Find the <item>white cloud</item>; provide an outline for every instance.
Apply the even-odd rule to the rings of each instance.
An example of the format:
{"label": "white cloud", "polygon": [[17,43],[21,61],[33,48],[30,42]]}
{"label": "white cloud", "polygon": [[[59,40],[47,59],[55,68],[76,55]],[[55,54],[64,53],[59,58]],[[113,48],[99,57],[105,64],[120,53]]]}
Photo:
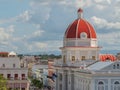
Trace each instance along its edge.
{"label": "white cloud", "polygon": [[102,0],[94,0],[96,3],[100,3],[104,1]]}
{"label": "white cloud", "polygon": [[43,1],[35,1],[37,0],[30,2],[30,6],[34,7],[35,8],[37,7],[35,6],[45,5],[49,5],[50,1],[45,0]]}
{"label": "white cloud", "polygon": [[26,22],[30,20],[32,16],[32,12],[28,11],[24,11],[23,13],[17,16],[6,19],[0,20],[0,24],[10,23],[21,22]]}
{"label": "white cloud", "polygon": [[10,25],[7,29],[8,32],[13,33],[15,31],[14,28],[15,26],[14,25]]}
{"label": "white cloud", "polygon": [[96,8],[100,10],[104,10],[108,8],[110,8],[111,2],[113,1],[109,0],[93,0],[95,5],[93,6]]}
{"label": "white cloud", "polygon": [[111,4],[111,0],[107,0],[108,3]]}
{"label": "white cloud", "polygon": [[12,25],[10,26],[9,26],[5,28],[1,27],[0,30],[0,50],[3,51],[9,51],[9,49],[13,49],[13,47],[12,46],[15,46],[13,45],[11,46],[12,41],[12,37],[13,39],[12,34],[14,31],[14,26]]}
{"label": "white cloud", "polygon": [[35,37],[36,37],[43,35],[41,34],[45,32],[42,30],[38,30],[34,32],[32,36]]}
{"label": "white cloud", "polygon": [[35,41],[34,46],[37,47],[39,49],[46,48],[48,45],[46,43],[36,42]]}
{"label": "white cloud", "polygon": [[96,28],[101,28],[114,29],[120,29],[120,22],[110,22],[104,19],[96,17],[97,16],[93,16],[91,19],[93,23],[98,27]]}
{"label": "white cloud", "polygon": [[117,32],[110,32],[112,33],[107,33],[103,34],[102,32],[102,34],[98,34],[99,45],[103,47],[103,50],[119,50],[120,49],[119,44],[120,46],[120,39],[119,41],[120,36],[120,32],[115,33]]}
{"label": "white cloud", "polygon": [[30,20],[32,16],[31,14],[33,14],[29,11],[24,11],[23,13],[16,17],[16,20],[26,22]]}
{"label": "white cloud", "polygon": [[99,4],[95,6],[100,10],[104,10],[107,6],[106,5],[102,5]]}
{"label": "white cloud", "polygon": [[58,51],[60,47],[62,47],[63,42],[59,40],[52,40],[54,41],[49,41],[45,42],[48,44],[48,48],[47,46],[48,50],[52,51],[56,51],[54,50]]}
{"label": "white cloud", "polygon": [[100,4],[111,4],[111,0],[94,0],[95,3]]}
{"label": "white cloud", "polygon": [[4,19],[0,20],[0,24],[3,24],[15,22],[17,19],[16,17],[12,17],[14,18]]}
{"label": "white cloud", "polygon": [[0,41],[9,40],[10,38],[10,34],[6,32],[4,28],[0,28]]}

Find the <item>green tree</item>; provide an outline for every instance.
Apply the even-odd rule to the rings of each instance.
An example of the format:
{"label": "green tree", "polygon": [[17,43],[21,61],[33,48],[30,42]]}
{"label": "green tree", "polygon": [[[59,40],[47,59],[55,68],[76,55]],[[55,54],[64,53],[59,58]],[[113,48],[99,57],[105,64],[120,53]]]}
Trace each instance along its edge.
{"label": "green tree", "polygon": [[36,87],[40,89],[43,88],[43,82],[40,80],[36,79],[32,79],[32,84]]}
{"label": "green tree", "polygon": [[0,77],[0,90],[7,90],[7,81],[1,74]]}

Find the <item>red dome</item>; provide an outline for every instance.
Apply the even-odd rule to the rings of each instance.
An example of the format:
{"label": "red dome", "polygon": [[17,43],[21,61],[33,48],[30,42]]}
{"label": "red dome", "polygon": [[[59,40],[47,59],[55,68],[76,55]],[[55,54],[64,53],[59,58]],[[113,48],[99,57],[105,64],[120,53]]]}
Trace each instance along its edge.
{"label": "red dome", "polygon": [[87,34],[87,38],[96,38],[96,33],[94,29],[90,23],[85,20],[81,18],[76,19],[72,24],[70,24],[65,33],[65,38],[80,38],[80,34],[84,32]]}

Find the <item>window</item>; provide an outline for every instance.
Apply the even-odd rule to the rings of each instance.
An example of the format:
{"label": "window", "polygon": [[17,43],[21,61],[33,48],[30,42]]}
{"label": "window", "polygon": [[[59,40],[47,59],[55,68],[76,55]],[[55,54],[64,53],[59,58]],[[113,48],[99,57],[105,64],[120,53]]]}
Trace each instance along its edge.
{"label": "window", "polygon": [[10,80],[11,78],[11,74],[7,74],[7,79]]}
{"label": "window", "polygon": [[119,64],[117,64],[117,69],[119,69]]}
{"label": "window", "polygon": [[117,66],[113,65],[113,69],[117,68],[115,67]]}
{"label": "window", "polygon": [[22,78],[20,79],[25,80],[25,74],[22,74],[21,76]]}
{"label": "window", "polygon": [[5,67],[5,64],[3,64],[3,67]]}
{"label": "window", "polygon": [[7,89],[10,90],[12,90],[12,88]]}
{"label": "window", "polygon": [[101,80],[99,83],[98,81],[98,89],[96,90],[105,90],[104,84]]}
{"label": "window", "polygon": [[85,56],[82,56],[82,60],[85,60]]}
{"label": "window", "polygon": [[75,56],[72,56],[72,61],[75,61]]}
{"label": "window", "polygon": [[14,74],[14,79],[17,80],[18,78],[18,74]]}
{"label": "window", "polygon": [[114,65],[113,64],[113,69],[120,69],[120,65],[118,64]]}
{"label": "window", "polygon": [[25,88],[20,89],[23,90],[25,90]]}
{"label": "window", "polygon": [[13,64],[13,68],[15,68],[15,64]]}
{"label": "window", "polygon": [[94,56],[92,56],[92,60],[96,60],[96,57]]}
{"label": "window", "polygon": [[116,81],[115,83],[114,81],[114,89],[112,90],[120,90],[120,82]]}

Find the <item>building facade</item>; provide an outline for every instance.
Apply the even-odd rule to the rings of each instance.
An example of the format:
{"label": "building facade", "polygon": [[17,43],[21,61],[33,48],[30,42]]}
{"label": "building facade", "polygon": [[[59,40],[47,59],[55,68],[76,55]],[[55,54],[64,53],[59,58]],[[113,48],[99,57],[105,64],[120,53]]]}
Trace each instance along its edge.
{"label": "building facade", "polygon": [[120,90],[120,67],[120,62],[116,60],[116,58],[114,55],[110,54],[104,54],[106,55],[100,54],[100,49],[102,48],[98,46],[97,41],[97,35],[94,28],[93,27],[89,22],[82,17],[83,15],[83,11],[80,7],[80,9],[78,9],[78,18],[70,24],[65,32],[64,38],[63,41],[63,47],[60,48],[62,52],[62,59],[60,60],[56,60],[54,65],[56,70],[57,77],[56,80],[55,90]]}
{"label": "building facade", "polygon": [[18,57],[14,54],[13,53],[9,53],[8,56],[5,56],[4,54],[4,58],[1,54],[0,61],[0,74],[7,79],[7,86],[8,90],[29,90],[29,86],[28,75],[28,70],[26,66],[21,66],[21,60],[18,58],[20,57]]}

